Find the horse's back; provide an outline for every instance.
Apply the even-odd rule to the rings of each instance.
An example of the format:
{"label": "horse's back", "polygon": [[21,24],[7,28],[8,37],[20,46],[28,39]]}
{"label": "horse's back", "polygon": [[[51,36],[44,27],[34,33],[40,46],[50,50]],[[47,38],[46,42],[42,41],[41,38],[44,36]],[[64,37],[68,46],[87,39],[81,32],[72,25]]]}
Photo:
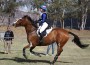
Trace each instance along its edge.
{"label": "horse's back", "polygon": [[60,37],[62,36],[65,37],[68,37],[68,31],[64,29],[60,28],[53,28],[51,32],[47,35],[47,37],[54,38],[61,36]]}
{"label": "horse's back", "polygon": [[64,29],[60,28],[55,28],[51,31],[56,31],[56,32],[68,34],[68,31]]}
{"label": "horse's back", "polygon": [[55,41],[58,43],[65,44],[68,40],[69,38],[69,34],[67,30],[60,28],[56,28],[51,31],[54,32],[52,31],[56,32],[55,37]]}
{"label": "horse's back", "polygon": [[51,31],[54,32],[55,32],[56,37],[69,38],[69,34],[67,30],[60,28],[55,28]]}

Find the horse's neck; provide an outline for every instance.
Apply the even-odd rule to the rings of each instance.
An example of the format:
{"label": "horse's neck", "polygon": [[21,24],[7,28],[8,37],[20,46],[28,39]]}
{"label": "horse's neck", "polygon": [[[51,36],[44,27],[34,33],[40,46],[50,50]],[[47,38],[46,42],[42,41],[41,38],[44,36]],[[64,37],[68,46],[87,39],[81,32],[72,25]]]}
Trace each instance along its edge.
{"label": "horse's neck", "polygon": [[37,29],[33,26],[28,25],[26,26],[25,27],[26,33],[28,34],[36,30]]}

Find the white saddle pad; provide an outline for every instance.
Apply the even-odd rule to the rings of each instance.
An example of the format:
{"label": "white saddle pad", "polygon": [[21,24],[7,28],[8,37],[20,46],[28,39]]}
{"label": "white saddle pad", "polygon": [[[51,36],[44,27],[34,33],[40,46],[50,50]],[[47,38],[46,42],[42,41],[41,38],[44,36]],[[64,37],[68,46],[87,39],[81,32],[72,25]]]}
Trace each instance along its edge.
{"label": "white saddle pad", "polygon": [[46,30],[46,35],[43,37],[45,37],[51,32],[53,28],[51,26],[51,28]]}

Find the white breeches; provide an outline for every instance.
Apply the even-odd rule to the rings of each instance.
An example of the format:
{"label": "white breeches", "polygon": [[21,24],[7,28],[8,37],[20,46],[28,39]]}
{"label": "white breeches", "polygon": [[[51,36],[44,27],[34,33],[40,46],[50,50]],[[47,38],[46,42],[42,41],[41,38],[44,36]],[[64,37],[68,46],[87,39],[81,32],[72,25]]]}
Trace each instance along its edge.
{"label": "white breeches", "polygon": [[45,21],[42,26],[39,26],[39,29],[38,29],[41,34],[48,26],[48,25]]}

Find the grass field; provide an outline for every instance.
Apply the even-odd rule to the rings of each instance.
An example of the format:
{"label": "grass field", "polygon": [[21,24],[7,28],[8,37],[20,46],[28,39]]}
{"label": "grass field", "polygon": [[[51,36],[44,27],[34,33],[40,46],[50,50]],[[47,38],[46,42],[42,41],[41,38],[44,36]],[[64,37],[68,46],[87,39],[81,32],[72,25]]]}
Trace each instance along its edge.
{"label": "grass field", "polygon": [[[22,52],[23,47],[28,44],[26,38],[26,34],[24,28],[21,27],[17,28],[11,27],[12,31],[13,30],[15,37],[13,41],[11,54],[3,54],[4,48],[3,49],[4,45],[3,47],[3,41],[0,41],[0,65],[51,65],[49,64],[51,60],[52,61],[54,57],[52,56],[46,56],[42,55],[42,57],[40,57],[33,55],[30,54],[29,49],[26,50],[26,54],[28,58],[27,60],[23,57]],[[64,48],[64,50],[59,58],[55,64],[56,65],[89,65],[90,63],[90,46],[86,49],[81,49],[74,44],[75,43],[71,42],[72,37],[70,37],[70,39],[64,47],[63,50]],[[81,31],[75,30],[70,30],[75,33],[81,38],[82,42],[86,44],[90,44],[90,31],[88,30]],[[44,46],[42,47],[39,46],[35,48],[34,51],[45,53],[47,48],[47,46]],[[5,27],[0,27],[0,33],[1,31],[5,32],[6,31],[6,27],[4,26]],[[55,55],[56,53],[56,47],[55,49]],[[51,55],[51,50],[50,53]]]}

